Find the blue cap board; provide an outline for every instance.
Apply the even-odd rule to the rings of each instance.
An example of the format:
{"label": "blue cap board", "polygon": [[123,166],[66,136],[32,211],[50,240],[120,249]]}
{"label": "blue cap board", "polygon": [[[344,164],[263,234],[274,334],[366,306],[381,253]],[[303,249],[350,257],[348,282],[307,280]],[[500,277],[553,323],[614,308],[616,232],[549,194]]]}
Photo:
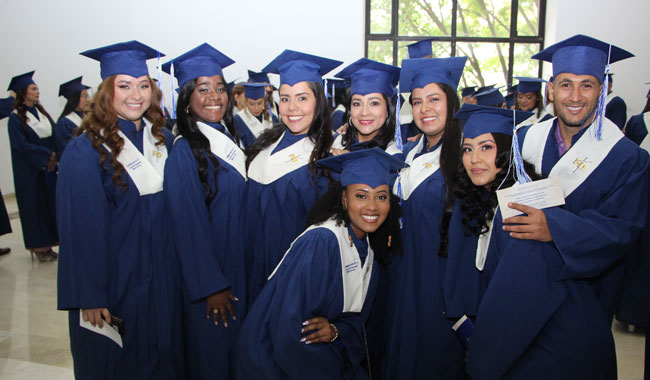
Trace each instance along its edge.
{"label": "blue cap board", "polygon": [[463,104],[459,111],[454,115],[454,119],[464,120],[463,133],[463,137],[468,138],[475,138],[483,134],[490,133],[500,133],[508,135],[513,135],[514,126],[524,121],[534,114],[532,112],[518,111],[493,107],[468,104]]}
{"label": "blue cap board", "polygon": [[412,59],[419,58],[424,58],[433,55],[431,42],[438,40],[440,38],[426,38],[428,39],[421,40],[406,46],[408,50],[408,58]]}
{"label": "blue cap board", "polygon": [[209,77],[219,75],[223,78],[223,74],[222,69],[227,67],[236,62],[205,42],[204,43],[191,50],[162,65],[162,70],[171,74],[171,67],[173,63],[174,76],[178,79],[178,83],[181,88],[190,81],[203,76]]}
{"label": "blue cap board", "polygon": [[80,54],[100,62],[100,73],[102,80],[114,75],[123,74],[138,78],[149,73],[145,60],[163,56],[165,55],[152,48],[137,41],[131,41],[119,43],[85,51]]}
{"label": "blue cap board", "polygon": [[392,98],[400,76],[400,68],[398,67],[382,63],[365,58],[361,58],[344,69],[334,76],[338,78],[349,79],[351,83],[350,88],[350,95],[358,94],[359,95],[366,95],[372,93],[381,93]]}
{"label": "blue cap board", "polygon": [[400,77],[400,91],[405,92],[411,92],[416,88],[422,88],[431,83],[444,83],[456,90],[464,69],[467,57],[449,57],[451,58],[412,59],[402,60],[402,69]]}
{"label": "blue cap board", "polygon": [[336,90],[345,89],[349,88],[351,84],[350,80],[344,79],[332,79],[328,78],[327,81],[327,87],[328,91],[332,91],[334,89]]}
{"label": "blue cap board", "polygon": [[511,85],[507,87],[507,94],[513,94],[517,92],[518,90],[518,85]]}
{"label": "blue cap board", "polygon": [[524,94],[527,93],[535,93],[541,91],[542,83],[547,82],[543,79],[538,78],[522,77],[514,77],[519,80],[516,90],[517,91]]}
{"label": "blue cap board", "polygon": [[59,94],[58,96],[63,96],[66,98],[68,98],[80,91],[89,89],[90,87],[82,84],[82,75],[76,78],[64,83],[60,85]]}
{"label": "blue cap board", "polygon": [[270,83],[270,80],[268,74],[263,72],[257,72],[250,70],[248,70],[248,82],[257,83]]}
{"label": "blue cap board", "polygon": [[328,168],[336,173],[340,173],[340,181],[343,186],[347,186],[353,184],[364,184],[374,188],[383,185],[390,185],[391,181],[391,172],[395,172],[407,166],[404,161],[389,154],[377,147],[374,148],[359,150],[319,160],[318,164]]}
{"label": "blue cap board", "polygon": [[476,92],[476,86],[471,86],[469,87],[464,87],[461,91],[461,95],[462,97],[471,96],[475,94]]}
{"label": "blue cap board", "polygon": [[6,91],[12,91],[17,92],[27,87],[31,84],[35,84],[32,78],[35,71],[30,72],[15,76],[12,78]]}
{"label": "blue cap board", "polygon": [[602,82],[606,65],[634,56],[632,53],[615,46],[585,35],[576,35],[550,46],[531,57],[531,58],[553,63],[553,76],[556,77],[560,74],[565,73],[569,73],[577,75],[590,75],[595,77]]}
{"label": "blue cap board", "polygon": [[242,86],[244,86],[244,93],[246,98],[249,99],[256,100],[261,98],[265,96],[266,92],[265,91],[265,87],[271,85],[268,83],[241,83]]}
{"label": "blue cap board", "polygon": [[492,106],[499,105],[506,101],[499,88],[494,88],[475,95],[476,100],[478,105],[487,106]]}
{"label": "blue cap board", "polygon": [[304,81],[322,83],[322,77],[326,74],[343,63],[340,61],[334,60],[295,51],[286,49],[266,66],[262,70],[263,72],[270,73],[280,74],[280,84],[287,84],[293,87],[296,83]]}

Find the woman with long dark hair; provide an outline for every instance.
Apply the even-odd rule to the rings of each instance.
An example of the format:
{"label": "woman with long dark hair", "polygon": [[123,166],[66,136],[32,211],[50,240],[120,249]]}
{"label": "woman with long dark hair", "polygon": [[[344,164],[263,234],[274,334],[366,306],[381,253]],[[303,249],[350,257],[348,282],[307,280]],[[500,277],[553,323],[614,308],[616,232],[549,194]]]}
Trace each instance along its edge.
{"label": "woman with long dark hair", "polygon": [[399,78],[400,68],[364,58],[362,58],[335,75],[340,78],[350,80],[351,84],[346,106],[349,115],[346,133],[337,136],[332,146],[334,155],[347,151],[355,150],[365,147],[372,147],[377,146],[393,155],[402,153],[394,144],[396,110],[392,100],[396,94],[396,86]]}
{"label": "woman with long dark hair", "polygon": [[516,88],[515,97],[515,109],[521,111],[534,112],[534,115],[522,122],[522,125],[536,124],[547,120],[553,118],[552,114],[545,112],[544,98],[541,91],[542,84],[546,81],[538,78],[516,77],[519,82]]}
{"label": "woman with long dark hair", "polygon": [[391,317],[389,337],[385,350],[387,354],[386,378],[421,378],[454,379],[463,377],[464,349],[452,330],[453,321],[445,318],[442,288],[446,258],[439,255],[443,232],[447,227],[448,219],[443,220],[443,212],[453,204],[453,197],[449,189],[453,188],[453,178],[459,163],[460,125],[453,117],[460,107],[457,88],[467,57],[429,59],[408,59],[403,61],[400,82],[401,90],[411,93],[413,120],[422,134],[419,139],[405,146],[406,162],[411,166],[401,170],[399,182],[394,185],[393,193],[401,192],[402,200],[404,249],[391,290],[395,295],[393,307],[389,307]]}
{"label": "woman with long dark hair", "polygon": [[58,157],[61,157],[67,144],[74,135],[81,123],[90,101],[90,97],[88,91],[90,87],[82,84],[82,76],[60,85],[59,96],[64,96],[67,100],[66,104],[56,124],[55,130],[56,130],[55,136],[56,140]]}
{"label": "woman with long dark hair", "polygon": [[58,163],[54,138],[54,122],[43,106],[39,103],[40,91],[32,78],[34,71],[13,78],[8,88],[16,93],[16,98],[13,112],[9,115],[8,129],[11,152],[15,191],[19,212],[25,248],[31,252],[33,261],[34,254],[40,262],[56,260],[58,256],[52,249],[59,241],[56,225],[55,192],[57,177],[56,168]]}
{"label": "woman with long dark hair", "polygon": [[333,183],[325,194],[314,204],[307,221],[310,226],[293,242],[253,305],[243,325],[238,346],[238,379],[282,379],[365,378],[361,363],[368,356],[365,330],[364,326],[372,305],[377,283],[378,267],[387,265],[391,254],[399,249],[400,243],[398,199],[390,194],[391,173],[403,167],[403,161],[389,155],[377,147],[321,160],[320,164],[340,174],[340,182]]}
{"label": "woman with long dark hair", "polygon": [[164,126],[165,120],[160,105],[162,94],[148,74],[146,60],[163,54],[134,40],[82,52],[84,56],[100,61],[102,81],[90,105],[89,113],[80,126],[81,135],[70,142],[62,159],[57,190],[57,219],[62,238],[58,278],[58,309],[68,310],[71,348],[74,364],[75,377],[99,379],[177,379],[183,377],[183,364],[179,276],[165,222],[163,187],[164,165],[174,138]]}
{"label": "woman with long dark hair", "polygon": [[183,298],[182,302],[186,368],[186,375],[188,379],[234,378],[234,352],[237,334],[245,314],[246,294],[244,259],[244,229],[242,208],[246,186],[245,155],[238,145],[237,132],[231,119],[224,117],[231,114],[234,103],[221,69],[235,62],[211,46],[205,43],[163,65],[163,71],[170,72],[172,62],[180,90],[176,109],[178,134],[173,150],[166,163],[164,191],[169,222],[182,275]]}
{"label": "woman with long dark hair", "polygon": [[[589,280],[562,279],[562,271],[572,264],[565,262],[553,244],[534,240],[517,239],[503,229],[501,207],[497,201],[496,190],[510,187],[517,182],[522,183],[539,178],[533,166],[521,160],[518,147],[512,136],[514,125],[529,116],[518,111],[503,110],[465,105],[455,117],[465,120],[462,150],[462,163],[457,184],[458,211],[461,217],[451,221],[460,223],[450,227],[463,230],[471,236],[479,235],[477,251],[454,251],[450,242],[449,257],[464,255],[466,266],[448,271],[447,277],[462,282],[470,276],[470,272],[479,273],[479,304],[476,312],[475,329],[469,337],[467,360],[467,374],[474,379],[541,379],[560,378],[581,379],[616,378],[616,360],[611,328]],[[530,216],[535,210],[526,206],[507,203],[509,207],[529,215],[507,219],[514,223],[519,223],[518,219]],[[454,290],[462,297],[464,292],[476,293],[476,289],[460,286]]]}
{"label": "woman with long dark hair", "polygon": [[268,65],[262,71],[280,74],[280,109],[281,123],[265,131],[247,152],[248,183],[246,208],[247,242],[246,253],[249,288],[249,303],[253,301],[291,243],[305,227],[307,213],[317,198],[327,190],[328,176],[317,166],[316,161],[328,156],[332,141],[331,121],[322,83],[322,76],[341,64],[341,62],[289,50],[285,50]]}

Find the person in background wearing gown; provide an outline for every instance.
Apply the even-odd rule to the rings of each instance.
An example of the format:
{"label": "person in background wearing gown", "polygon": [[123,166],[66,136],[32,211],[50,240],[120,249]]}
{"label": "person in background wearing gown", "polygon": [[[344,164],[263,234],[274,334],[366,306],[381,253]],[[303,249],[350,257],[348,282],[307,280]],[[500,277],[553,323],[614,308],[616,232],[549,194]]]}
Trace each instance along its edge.
{"label": "person in background wearing gown", "polygon": [[445,317],[445,312],[442,288],[445,270],[446,257],[438,253],[449,218],[443,223],[443,212],[454,204],[450,191],[459,162],[459,147],[462,133],[459,123],[452,117],[460,108],[457,89],[467,57],[452,58],[408,59],[403,61],[399,87],[411,93],[412,99],[413,120],[422,134],[419,139],[406,145],[405,149],[406,161],[409,167],[401,170],[399,182],[392,189],[397,194],[399,184],[402,198],[403,228],[402,233],[404,250],[391,287],[394,303],[387,309],[390,316],[389,337],[384,349],[386,353],[386,379],[463,379],[464,348],[452,330],[453,321]]}
{"label": "person in background wearing gown", "polygon": [[58,254],[52,249],[59,241],[56,225],[55,192],[57,177],[56,169],[58,164],[54,134],[54,122],[43,106],[39,103],[40,91],[32,78],[34,71],[13,78],[8,88],[17,94],[13,112],[9,116],[8,129],[16,198],[18,206],[25,247],[31,252],[32,258],[35,254],[39,262],[57,260]]}
{"label": "person in background wearing gown", "polygon": [[309,227],[293,243],[254,303],[243,325],[238,346],[238,379],[364,379],[369,378],[360,363],[369,356],[364,325],[372,305],[377,283],[378,267],[388,264],[389,256],[400,247],[398,199],[390,193],[391,173],[403,167],[404,162],[375,147],[325,159],[318,162],[340,175],[340,182],[335,182],[313,206],[308,218]]}
{"label": "person in background wearing gown", "polygon": [[55,136],[57,147],[57,153],[60,160],[66,146],[70,140],[75,134],[82,121],[85,111],[87,111],[90,100],[88,90],[90,87],[82,84],[82,77],[79,77],[60,85],[59,96],[64,96],[67,100],[66,104],[55,126]]}
{"label": "person in background wearing gown", "polygon": [[536,113],[530,118],[522,123],[522,126],[542,122],[552,118],[554,116],[545,112],[544,99],[541,92],[542,84],[546,81],[538,78],[516,77],[519,81],[515,93],[515,109],[518,110]]}
{"label": "person in background wearing gown", "polygon": [[264,72],[280,73],[280,114],[282,122],[265,131],[247,152],[248,187],[245,207],[247,231],[245,236],[256,237],[247,239],[246,254],[246,264],[249,287],[248,302],[252,302],[292,242],[306,227],[306,215],[317,198],[327,190],[328,176],[316,164],[317,159],[328,157],[332,142],[329,111],[322,84],[322,76],[341,64],[337,61],[289,50],[286,50],[265,67]]}
{"label": "person in background wearing gown", "polygon": [[[237,134],[231,115],[233,104],[222,70],[235,62],[205,42],[173,60],[174,72],[180,87],[176,113],[179,136],[166,162],[164,191],[167,211],[176,253],[181,268],[183,300],[182,304],[186,373],[188,379],[234,379],[234,352],[240,323],[245,316],[246,288],[244,265],[244,227],[241,207],[244,201],[246,185],[245,155],[238,145]],[[162,70],[169,72],[172,63],[165,63]]]}
{"label": "person in background wearing gown", "polygon": [[[2,195],[0,191],[0,201],[3,201],[0,205],[0,236],[7,234],[12,232],[10,221]],[[15,92],[10,91],[10,95],[8,98],[0,99],[0,120],[1,120],[9,116],[12,111],[15,100]],[[4,248],[0,248],[0,256],[6,255],[12,251],[8,246]]]}
{"label": "person in background wearing gown", "polygon": [[266,129],[270,129],[278,120],[268,109],[267,99],[265,93],[265,88],[269,84],[265,83],[242,83],[245,97],[244,102],[244,108],[237,113],[234,117],[234,123],[240,137],[244,149],[251,147],[254,142]]}
{"label": "person in background wearing gown", "polygon": [[394,144],[396,110],[392,100],[396,93],[396,86],[399,78],[400,68],[364,58],[361,58],[338,73],[336,77],[351,81],[347,107],[349,115],[346,132],[337,136],[332,146],[332,153],[336,155],[358,149],[377,146],[392,155],[401,155],[401,151]]}
{"label": "person in background wearing gown", "polygon": [[[58,309],[68,311],[70,339],[75,377],[81,379],[184,379],[182,340],[180,284],[177,261],[165,221],[163,186],[164,165],[173,141],[173,135],[165,127],[165,120],[160,105],[162,94],[148,74],[146,60],[164,55],[138,41],[129,41],[86,51],[82,55],[100,61],[102,82],[92,100],[89,111],[80,128],[83,134],[71,140],[62,159],[57,190],[57,217],[61,238],[61,255],[58,270]],[[124,328],[120,330],[121,345],[92,329],[111,329],[119,324]]]}

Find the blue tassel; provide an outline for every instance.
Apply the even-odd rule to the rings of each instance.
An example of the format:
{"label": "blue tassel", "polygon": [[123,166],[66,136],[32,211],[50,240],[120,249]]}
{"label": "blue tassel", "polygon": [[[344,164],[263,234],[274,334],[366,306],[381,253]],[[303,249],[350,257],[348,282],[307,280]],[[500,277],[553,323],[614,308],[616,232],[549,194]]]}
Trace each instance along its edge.
{"label": "blue tassel", "polygon": [[596,113],[595,120],[598,124],[595,134],[598,141],[602,140],[602,121],[605,114],[606,102],[609,80],[609,76],[608,76],[610,69],[609,65],[607,65],[605,71],[604,79],[601,93],[600,94]]}
{"label": "blue tassel", "polygon": [[160,106],[163,111],[164,109],[164,103],[165,105],[164,98],[164,93],[162,90],[162,71],[160,59],[161,58],[159,50],[157,53],[158,65],[158,86],[160,90],[161,88],[162,97],[161,95]]}
{"label": "blue tassel", "polygon": [[336,106],[335,101],[335,97],[336,85],[337,84],[333,83],[331,97],[331,102],[332,108],[335,108]]}
{"label": "blue tassel", "polygon": [[326,98],[326,102],[330,101],[329,100],[329,94],[327,90],[328,89],[327,85],[328,83],[327,79],[324,79],[324,93]]}
{"label": "blue tassel", "polygon": [[177,119],[176,108],[175,96],[174,81],[174,63],[172,59],[171,64],[170,71],[171,79],[170,83],[171,83],[171,97],[172,102],[171,117],[173,120]]}
{"label": "blue tassel", "polygon": [[516,110],[513,110],[513,133],[511,149],[511,166],[514,166],[514,174],[515,178],[519,184],[533,182],[529,176],[526,172],[524,166],[524,162],[520,152],[518,138],[516,128],[515,114]]}
{"label": "blue tassel", "polygon": [[402,152],[403,150],[402,136],[401,132],[400,115],[401,104],[399,87],[397,87],[396,91],[397,91],[396,114],[395,136],[394,139],[396,147]]}

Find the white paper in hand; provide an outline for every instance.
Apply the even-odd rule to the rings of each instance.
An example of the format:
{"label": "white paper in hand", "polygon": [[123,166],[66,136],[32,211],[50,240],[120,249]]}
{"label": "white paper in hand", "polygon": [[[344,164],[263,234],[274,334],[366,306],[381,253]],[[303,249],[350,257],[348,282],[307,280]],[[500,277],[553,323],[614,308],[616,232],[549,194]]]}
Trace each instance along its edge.
{"label": "white paper in hand", "polygon": [[83,313],[80,309],[80,317],[79,315],[80,326],[87,329],[99,334],[107,337],[123,348],[122,338],[116,329],[104,321],[102,329],[98,326],[93,326],[90,322],[84,321],[83,317]]}
{"label": "white paper in hand", "polygon": [[508,189],[497,190],[497,196],[503,219],[523,214],[520,211],[512,209],[507,206],[509,202],[518,203],[538,209],[542,209],[566,204],[560,177],[551,177],[546,179],[520,184],[517,183]]}

